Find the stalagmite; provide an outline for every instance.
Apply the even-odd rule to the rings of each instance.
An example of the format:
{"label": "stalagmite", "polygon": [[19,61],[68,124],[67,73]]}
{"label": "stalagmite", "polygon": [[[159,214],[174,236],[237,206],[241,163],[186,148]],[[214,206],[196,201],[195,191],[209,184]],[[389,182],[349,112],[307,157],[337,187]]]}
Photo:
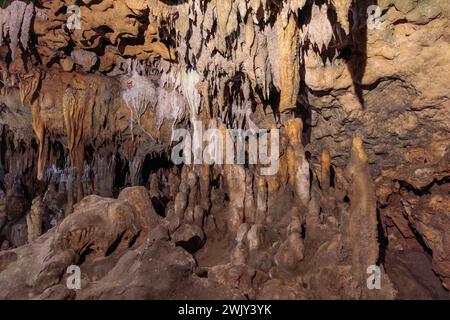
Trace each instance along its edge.
{"label": "stalagmite", "polygon": [[306,158],[303,147],[301,143],[302,139],[302,131],[303,125],[301,119],[296,119],[294,120],[289,120],[285,125],[287,131],[289,136],[289,145],[286,153],[288,164],[289,183],[295,192],[299,200],[304,206],[308,205],[310,197],[310,179],[309,164]]}
{"label": "stalagmite", "polygon": [[363,140],[357,135],[353,140],[353,143],[350,161],[346,169],[346,175],[351,180],[350,203],[349,240],[350,240],[352,268],[355,275],[361,280],[365,277],[367,268],[377,263],[378,256],[377,221],[377,216],[376,197],[373,183],[367,162],[368,158],[363,148]]}
{"label": "stalagmite", "polygon": [[233,250],[231,254],[231,258],[230,259],[232,264],[237,265],[241,265],[246,263],[248,256],[248,249],[246,245],[241,242],[239,242]]}
{"label": "stalagmite", "polygon": [[321,163],[321,181],[320,179],[322,190],[325,192],[327,192],[330,186],[330,156],[329,151],[325,150],[322,152]]}
{"label": "stalagmite", "polygon": [[294,269],[298,264],[298,263],[304,259],[304,253],[305,249],[302,237],[301,236],[301,226],[299,222],[298,218],[294,218],[287,230],[288,236],[287,240],[281,245],[274,257],[275,263],[282,268],[290,270]]}
{"label": "stalagmite", "polygon": [[244,221],[245,195],[245,184],[241,183],[241,181],[245,181],[245,171],[242,166],[230,165],[224,165],[224,174],[227,187],[229,191],[230,203],[230,209],[228,222],[228,226],[230,234],[235,234],[239,227]]}
{"label": "stalagmite", "polygon": [[245,209],[244,207],[245,213],[245,221],[249,223],[255,223],[256,221],[256,201],[254,191],[254,175],[250,174],[248,174],[247,176],[246,174],[245,187]]}
{"label": "stalagmite", "polygon": [[28,230],[28,243],[30,243],[42,234],[42,226],[44,211],[44,205],[40,197],[37,197],[32,201],[32,205],[30,210],[26,217]]}
{"label": "stalagmite", "polygon": [[[282,299],[447,298],[450,283],[449,228],[449,126],[447,73],[450,66],[446,28],[450,7],[445,1],[255,0],[2,0],[0,14],[0,244],[0,299],[206,299]],[[82,290],[68,290],[66,270],[78,265],[82,273]],[[382,289],[367,291],[368,269],[382,272]],[[232,135],[233,154],[225,154]]]}
{"label": "stalagmite", "polygon": [[[331,162],[330,155],[328,150],[324,150],[321,157],[320,186],[322,191],[322,195],[320,203],[322,214],[321,219],[325,220],[332,216],[334,217],[335,213],[336,205],[336,190],[333,188],[331,188]],[[333,222],[335,218],[331,218]]]}
{"label": "stalagmite", "polygon": [[210,191],[211,171],[211,167],[208,165],[202,165],[200,168],[199,183],[199,187],[202,200],[201,202],[202,204],[202,208],[206,210],[208,210],[210,206]]}
{"label": "stalagmite", "polygon": [[203,227],[205,216],[205,211],[202,207],[197,205],[194,209],[193,212],[193,223],[200,227],[200,228],[204,228]]}
{"label": "stalagmite", "polygon": [[252,225],[247,233],[247,237],[249,248],[250,251],[254,251],[259,249],[263,244],[264,240],[262,225],[257,224],[253,224],[255,225]]}
{"label": "stalagmite", "polygon": [[256,216],[255,223],[263,223],[265,220],[267,211],[268,197],[268,192],[267,183],[265,178],[261,176],[257,176],[256,179]]}
{"label": "stalagmite", "polygon": [[183,219],[184,217],[184,213],[187,207],[188,202],[188,198],[187,193],[179,191],[175,198],[175,216],[180,218]]}

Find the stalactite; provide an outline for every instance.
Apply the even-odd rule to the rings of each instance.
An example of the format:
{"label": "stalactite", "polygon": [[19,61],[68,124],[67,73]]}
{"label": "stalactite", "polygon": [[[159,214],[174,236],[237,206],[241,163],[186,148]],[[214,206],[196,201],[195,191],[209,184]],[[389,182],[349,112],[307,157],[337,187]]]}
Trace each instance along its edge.
{"label": "stalactite", "polygon": [[[151,134],[142,127],[141,119],[148,109],[150,105],[155,106],[157,105],[157,92],[155,86],[145,75],[145,71],[143,71],[142,66],[136,61],[130,63],[131,65],[129,75],[124,78],[123,82],[123,92],[122,96],[130,110],[130,127],[133,138],[134,136],[133,129],[135,121],[136,121],[139,127],[154,141],[155,141]],[[144,75],[139,74],[144,73]]]}
{"label": "stalactite", "polygon": [[99,151],[97,155],[95,156],[93,166],[93,171],[96,173],[94,177],[93,184],[93,193],[105,197],[113,197],[114,181],[115,176],[110,173],[115,172],[117,164],[115,155],[108,156]]}
{"label": "stalactite", "polygon": [[298,51],[299,49],[299,43],[296,22],[294,18],[290,18],[285,28],[281,21],[277,19],[275,27],[277,31],[280,56],[279,66],[280,78],[280,100],[279,111],[283,112],[295,109],[297,105],[297,98],[299,90],[300,78],[300,68]]}
{"label": "stalactite", "polygon": [[41,104],[39,99],[35,99],[31,106],[32,116],[32,126],[36,136],[39,148],[38,154],[37,175],[37,180],[42,180],[44,176],[45,163],[47,155],[46,154],[46,140],[45,127],[41,118],[40,112],[40,108]]}
{"label": "stalactite", "polygon": [[311,21],[308,27],[308,36],[311,42],[316,45],[319,50],[321,51],[328,47],[331,41],[333,34],[332,26],[328,18],[328,8],[327,4],[320,5],[313,4],[312,8]]}
{"label": "stalactite", "polygon": [[21,29],[21,33],[20,40],[23,48],[26,50],[28,47],[29,42],[30,38],[31,27],[32,21],[34,14],[34,4],[35,3],[31,2],[27,4],[24,14]]}
{"label": "stalactite", "polygon": [[83,170],[84,156],[83,131],[84,109],[84,105],[79,106],[81,103],[76,89],[71,88],[67,88],[63,98],[63,109],[65,125],[68,139],[68,146],[71,164],[81,172]]}
{"label": "stalactite", "polygon": [[[168,1],[152,0],[40,1],[39,7],[17,0],[0,12],[0,239],[9,241],[1,249],[23,245],[27,226],[30,245],[0,255],[0,298],[16,293],[24,298],[49,298],[59,293],[67,265],[81,264],[87,287],[73,294],[78,298],[128,297],[130,291],[137,297],[153,295],[155,287],[167,288],[166,280],[179,283],[169,296],[179,294],[177,288],[191,287],[193,293],[215,291],[219,283],[221,294],[256,299],[268,297],[297,298],[365,298],[366,267],[383,261],[377,231],[388,237],[390,249],[408,252],[410,243],[431,257],[430,269],[448,284],[445,238],[445,219],[437,222],[431,217],[446,217],[447,147],[445,101],[446,93],[441,83],[428,92],[424,72],[416,78],[417,66],[402,69],[396,65],[420,61],[434,71],[444,70],[446,56],[433,54],[446,46],[440,27],[447,14],[442,1],[412,4],[378,2],[389,34],[365,27],[367,1],[333,0],[198,0]],[[268,153],[278,154],[279,169],[272,175],[264,176],[257,171],[268,168],[260,164],[238,163],[234,153],[231,163],[172,165],[168,156],[175,143],[171,139],[176,128],[196,132],[195,120],[202,120],[205,129],[219,128],[224,138],[234,129],[247,129],[245,156],[256,146],[264,159],[261,141],[252,139],[270,129],[270,138],[279,137]],[[397,196],[400,215],[380,213],[381,230],[377,230],[377,198],[386,205]],[[73,2],[80,8],[82,28],[70,29],[65,12]],[[425,151],[408,150],[404,158],[386,145],[406,149],[428,140],[426,134],[438,136]],[[363,88],[360,106],[366,98],[368,109],[356,108],[351,90],[353,83]],[[365,152],[361,138],[354,138],[351,158],[345,157],[355,132],[363,132],[368,142]],[[373,295],[390,298],[394,295],[383,273],[383,288]],[[155,265],[163,271],[150,282],[137,281],[151,276]],[[406,62],[403,56],[413,48],[418,57]],[[27,264],[23,277],[15,277],[16,267]],[[9,264],[6,255],[17,254],[19,262]],[[380,95],[388,96],[389,109],[377,99]],[[405,31],[413,41],[403,41]],[[416,231],[423,238],[417,246]],[[385,165],[390,160],[397,168]],[[430,39],[421,39],[430,31]],[[434,119],[432,127],[425,119]],[[177,274],[172,272],[175,259]],[[119,284],[120,290],[110,287]]]}
{"label": "stalactite", "polygon": [[25,50],[28,48],[29,36],[31,29],[31,24],[34,14],[34,6],[33,2],[27,3],[15,0],[4,9],[0,8],[0,47],[3,43],[4,39],[9,38],[10,42],[9,44],[11,51],[11,55],[14,59],[16,56],[16,52],[20,42]]}
{"label": "stalactite", "polygon": [[340,24],[346,33],[349,34],[349,12],[352,2],[352,0],[332,0],[331,2],[334,6],[336,10],[338,20]]}

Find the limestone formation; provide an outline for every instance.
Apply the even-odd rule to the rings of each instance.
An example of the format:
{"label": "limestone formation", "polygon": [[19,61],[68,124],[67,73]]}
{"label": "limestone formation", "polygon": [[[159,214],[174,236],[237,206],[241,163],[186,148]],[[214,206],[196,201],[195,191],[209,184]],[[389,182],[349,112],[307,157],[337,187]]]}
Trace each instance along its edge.
{"label": "limestone formation", "polygon": [[28,243],[30,243],[42,234],[42,229],[44,210],[44,206],[41,197],[36,197],[32,202],[31,208],[26,217],[27,221],[27,225],[28,231],[27,230],[28,239]]}
{"label": "limestone formation", "polygon": [[363,140],[359,137],[354,137],[350,161],[347,169],[347,174],[351,182],[351,192],[349,196],[351,202],[349,210],[349,215],[348,236],[351,248],[352,266],[355,275],[361,274],[361,278],[369,266],[376,265],[379,254],[378,250],[377,227],[377,213],[375,192],[367,163],[368,159],[363,147]]}
{"label": "limestone formation", "polygon": [[[450,280],[450,176],[449,33],[448,22],[450,7],[447,1],[427,0],[352,1],[348,0],[181,0],[83,0],[13,0],[0,3],[0,299],[295,299],[449,299]],[[67,266],[78,265],[82,270],[83,291],[66,288]],[[382,279],[381,290],[368,290],[368,270],[380,270]],[[267,157],[276,170],[267,176]],[[212,143],[206,132],[220,143]]]}

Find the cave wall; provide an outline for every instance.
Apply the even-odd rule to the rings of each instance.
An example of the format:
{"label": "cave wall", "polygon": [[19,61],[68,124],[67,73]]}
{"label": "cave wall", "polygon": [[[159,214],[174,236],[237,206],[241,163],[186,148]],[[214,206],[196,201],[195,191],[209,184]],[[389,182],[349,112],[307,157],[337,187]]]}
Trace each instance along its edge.
{"label": "cave wall", "polygon": [[[0,156],[1,201],[5,203],[0,222],[5,247],[19,247],[27,242],[27,217],[35,198],[44,200],[44,232],[68,218],[85,196],[117,197],[124,187],[147,186],[152,204],[166,223],[172,240],[194,255],[199,264],[210,268],[208,278],[226,287],[238,280],[225,277],[230,270],[257,281],[240,289],[251,297],[336,298],[390,298],[407,296],[412,286],[425,298],[445,298],[450,282],[449,150],[450,118],[448,95],[449,53],[448,2],[439,0],[383,1],[313,0],[218,0],[160,1],[156,0],[84,1],[14,1],[0,9]],[[200,120],[209,128],[230,129],[281,128],[280,169],[276,176],[259,176],[257,168],[222,165],[197,165],[177,167],[169,162],[173,128],[193,129],[193,122]],[[381,293],[373,293],[361,286],[368,265],[379,264],[388,275],[402,275],[389,277]],[[414,281],[414,261],[422,261],[429,278]],[[367,11],[374,5],[380,9],[379,25]]]}

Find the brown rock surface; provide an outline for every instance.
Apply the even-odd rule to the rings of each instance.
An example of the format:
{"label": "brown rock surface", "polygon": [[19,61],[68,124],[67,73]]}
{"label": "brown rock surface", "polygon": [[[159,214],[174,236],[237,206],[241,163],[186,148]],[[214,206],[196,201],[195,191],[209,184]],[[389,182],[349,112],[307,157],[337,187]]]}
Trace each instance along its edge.
{"label": "brown rock surface", "polygon": [[[0,299],[188,299],[216,297],[226,299],[450,299],[450,183],[449,26],[450,4],[444,0],[351,1],[347,0],[200,1],[122,0],[73,1],[34,1],[12,0],[0,9]],[[202,130],[217,129],[221,138],[230,138],[230,129],[248,129],[243,153],[248,155],[258,144],[251,134],[260,129],[270,130],[269,139],[279,132],[278,171],[272,175],[261,175],[262,164],[198,163],[173,164],[171,152],[177,144],[171,140],[176,129],[184,129],[195,138],[198,121],[202,121]],[[66,269],[72,265],[80,266],[82,290],[68,290]],[[379,265],[383,284],[380,290],[368,290],[366,268]],[[370,12],[371,4],[380,7],[379,22]]]}

